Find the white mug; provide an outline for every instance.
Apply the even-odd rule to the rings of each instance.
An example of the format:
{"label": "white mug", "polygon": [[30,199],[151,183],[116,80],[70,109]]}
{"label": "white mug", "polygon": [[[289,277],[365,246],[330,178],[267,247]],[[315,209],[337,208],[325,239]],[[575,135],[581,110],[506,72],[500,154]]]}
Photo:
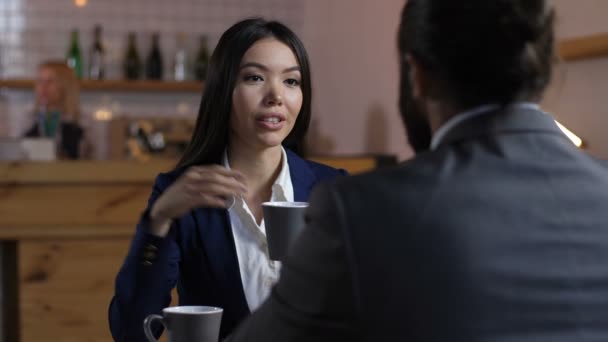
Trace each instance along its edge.
{"label": "white mug", "polygon": [[177,306],[175,307],[169,307],[162,310],[163,316],[153,314],[146,317],[144,321],[144,331],[147,339],[151,342],[157,342],[151,330],[151,323],[158,320],[166,329],[169,342],[190,342],[194,341],[201,342],[218,342],[222,314],[223,310],[222,308],[206,306]]}

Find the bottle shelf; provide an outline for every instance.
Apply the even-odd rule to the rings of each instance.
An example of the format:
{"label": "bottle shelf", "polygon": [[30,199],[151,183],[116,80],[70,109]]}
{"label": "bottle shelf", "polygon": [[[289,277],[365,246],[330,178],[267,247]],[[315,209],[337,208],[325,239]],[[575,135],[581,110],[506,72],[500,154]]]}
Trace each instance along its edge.
{"label": "bottle shelf", "polygon": [[[87,91],[148,92],[201,92],[203,88],[203,82],[191,81],[182,82],[172,81],[159,81],[139,80],[135,81],[121,80],[81,80],[81,89]],[[558,43],[559,54],[564,61],[571,61],[608,56],[608,33],[600,33],[598,34],[563,40]],[[0,88],[23,89],[33,89],[35,81],[31,79],[0,79]]]}
{"label": "bottle shelf", "polygon": [[562,59],[566,61],[572,61],[592,58],[608,56],[608,33],[600,33],[592,35],[569,39],[563,40],[559,43],[559,53]]}
{"label": "bottle shelf", "polygon": [[[182,82],[172,81],[161,81],[139,80],[135,81],[119,80],[104,80],[100,81],[94,80],[80,80],[81,90],[90,91],[142,92],[201,92],[203,88],[203,83],[195,81],[186,81]],[[0,88],[23,89],[33,89],[35,81],[30,79],[0,79]]]}

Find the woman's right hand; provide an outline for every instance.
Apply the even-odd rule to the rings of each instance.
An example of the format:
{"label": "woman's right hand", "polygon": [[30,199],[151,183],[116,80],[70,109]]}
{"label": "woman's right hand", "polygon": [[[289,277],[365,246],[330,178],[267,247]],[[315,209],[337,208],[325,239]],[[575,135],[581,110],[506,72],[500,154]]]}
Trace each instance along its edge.
{"label": "woman's right hand", "polygon": [[171,220],[179,217],[196,207],[226,208],[229,203],[228,201],[236,196],[240,196],[246,192],[245,177],[239,172],[217,165],[191,167],[170,186],[161,195],[156,201],[150,211],[151,225],[151,234],[162,237],[166,236],[170,227]]}

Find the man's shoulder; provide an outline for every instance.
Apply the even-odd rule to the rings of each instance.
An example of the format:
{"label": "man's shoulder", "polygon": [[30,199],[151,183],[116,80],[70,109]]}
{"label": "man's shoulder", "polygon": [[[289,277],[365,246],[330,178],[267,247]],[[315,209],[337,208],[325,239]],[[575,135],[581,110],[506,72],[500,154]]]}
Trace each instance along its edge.
{"label": "man's shoulder", "polygon": [[442,187],[443,181],[440,172],[442,160],[441,156],[428,154],[419,156],[391,167],[387,167],[361,174],[340,178],[328,186],[326,194],[333,198],[336,204],[340,207],[343,214],[348,216],[353,225],[368,222],[371,217],[383,217],[382,221],[392,216],[401,218],[406,217],[413,219],[422,213],[434,200],[436,192]]}
{"label": "man's shoulder", "polygon": [[[394,186],[400,187],[405,186],[410,188],[427,187],[434,183],[438,177],[437,173],[443,160],[443,155],[435,153],[427,153],[402,162],[394,166],[386,167],[347,177],[341,179],[336,184],[336,188],[342,191],[348,191],[352,188],[353,190],[360,191],[367,188],[371,191],[379,186],[387,186],[389,189],[382,188],[388,190]],[[397,191],[400,188],[392,188],[391,192]]]}

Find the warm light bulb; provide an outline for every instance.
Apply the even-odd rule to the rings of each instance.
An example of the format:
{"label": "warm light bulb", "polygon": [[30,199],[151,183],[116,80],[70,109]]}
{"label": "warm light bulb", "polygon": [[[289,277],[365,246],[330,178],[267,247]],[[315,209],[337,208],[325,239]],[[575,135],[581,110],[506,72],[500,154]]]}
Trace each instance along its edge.
{"label": "warm light bulb", "polygon": [[113,116],[112,112],[102,109],[98,109],[94,114],[94,118],[99,121],[107,121],[111,120]]}
{"label": "warm light bulb", "polygon": [[557,125],[564,134],[578,147],[582,147],[583,143],[582,139],[575,134],[557,121],[555,121]]}
{"label": "warm light bulb", "polygon": [[75,5],[78,7],[83,7],[87,5],[87,1],[89,0],[74,0]]}

